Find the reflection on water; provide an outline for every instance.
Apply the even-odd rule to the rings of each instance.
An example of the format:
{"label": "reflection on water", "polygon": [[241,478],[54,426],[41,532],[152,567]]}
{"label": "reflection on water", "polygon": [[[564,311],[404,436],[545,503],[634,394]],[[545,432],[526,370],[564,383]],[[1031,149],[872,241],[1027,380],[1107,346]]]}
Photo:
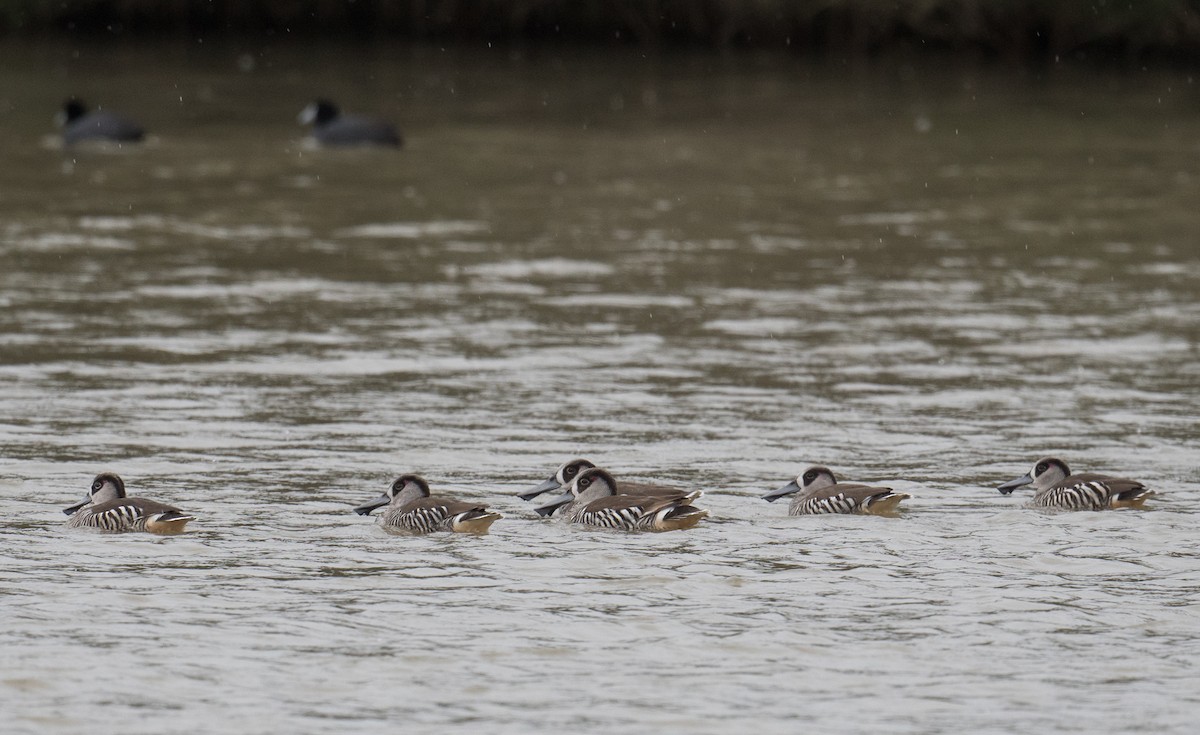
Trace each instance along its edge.
{"label": "reflection on water", "polygon": [[[0,694],[20,731],[89,732],[98,712],[134,732],[374,732],[386,721],[449,729],[726,732],[735,727],[881,732],[1022,730],[1187,731],[1195,708],[1197,571],[1193,546],[1200,276],[1192,151],[1200,129],[1175,77],[1014,79],[991,73],[832,72],[755,59],[480,58],[423,51],[341,59],[278,51],[252,75],[224,68],[221,53],[147,67],[150,50],[106,57],[104,74],[81,63],[5,64],[8,164],[0,170],[0,420],[7,663]],[[625,475],[701,486],[713,517],[690,533],[622,535],[539,521],[513,494],[579,454]],[[1051,451],[1080,469],[1130,474],[1160,491],[1148,512],[1038,514],[990,489]],[[419,471],[445,492],[484,501],[505,515],[486,537],[391,537],[349,509],[403,471]],[[195,513],[194,531],[175,539],[65,532],[62,513],[102,468],[120,471],[132,488]],[[886,481],[914,496],[897,518],[795,518],[757,498],[813,462],[827,463],[848,480]],[[326,152],[302,147],[294,111],[320,88],[398,121],[411,139],[402,153]],[[60,96],[85,91],[141,118],[156,142],[122,154],[57,150],[40,144]]]}

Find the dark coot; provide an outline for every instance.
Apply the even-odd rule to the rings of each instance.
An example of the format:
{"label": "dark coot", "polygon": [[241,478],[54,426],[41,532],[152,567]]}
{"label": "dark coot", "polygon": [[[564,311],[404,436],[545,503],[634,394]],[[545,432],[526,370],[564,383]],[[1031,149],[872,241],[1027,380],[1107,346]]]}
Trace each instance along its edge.
{"label": "dark coot", "polygon": [[141,141],[144,137],[144,129],[133,121],[113,113],[101,110],[89,111],[83,102],[76,97],[67,99],[57,117],[64,143],[68,145],[86,141],[131,142]]}
{"label": "dark coot", "polygon": [[342,114],[335,104],[325,99],[317,99],[311,103],[300,113],[299,120],[301,124],[312,125],[312,136],[321,145],[336,146],[363,145],[383,145],[397,147],[403,144],[401,137],[393,125],[387,122],[353,114]]}

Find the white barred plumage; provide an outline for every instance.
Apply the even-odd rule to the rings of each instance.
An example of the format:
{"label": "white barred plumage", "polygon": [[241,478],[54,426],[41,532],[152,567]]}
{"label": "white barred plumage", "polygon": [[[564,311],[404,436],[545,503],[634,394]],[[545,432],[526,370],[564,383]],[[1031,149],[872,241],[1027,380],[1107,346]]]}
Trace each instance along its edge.
{"label": "white barred plumage", "polygon": [[1087,482],[1070,486],[1050,488],[1047,492],[1038,494],[1030,502],[1032,506],[1059,508],[1099,510],[1109,507],[1109,489],[1101,483],[1095,482]]}
{"label": "white barred plumage", "polygon": [[63,510],[70,516],[66,526],[73,528],[93,528],[107,532],[146,531],[159,534],[173,534],[182,532],[186,524],[195,518],[173,507],[149,499],[126,496],[124,483],[118,475],[111,473],[102,473],[94,479],[87,500]]}
{"label": "white barred plumage", "polygon": [[[582,458],[578,458],[566,462],[546,480],[531,488],[525,489],[517,494],[522,500],[529,500],[548,492],[555,491],[561,494],[568,491],[571,485],[581,471],[598,467],[592,461]],[[686,492],[680,488],[662,484],[632,481],[622,481],[616,490],[619,494],[643,497],[676,497]],[[563,505],[551,503],[534,509],[541,515],[550,516]]]}
{"label": "white barred plumage", "polygon": [[580,513],[572,514],[570,520],[577,523],[621,530],[647,530],[652,528],[656,519],[654,515],[646,515],[644,509],[638,505],[619,509],[607,508],[592,510],[585,507],[580,509]]}
{"label": "white barred plumage", "polygon": [[834,513],[841,514],[854,512],[857,504],[842,493],[834,496],[825,498],[798,498],[799,513],[792,513],[789,508],[789,515],[814,514],[829,514]]}
{"label": "white barred plumage", "polygon": [[788,515],[868,513],[885,514],[894,512],[898,503],[912,496],[888,487],[877,487],[854,483],[838,483],[832,471],[825,467],[815,466],[809,468],[794,480],[762,497],[770,502],[787,495],[795,495],[789,506]]}
{"label": "white barred plumage", "polygon": [[497,513],[490,511],[484,506],[431,495],[428,483],[418,475],[406,474],[395,480],[384,495],[355,509],[361,515],[367,515],[377,508],[387,505],[388,509],[380,518],[380,524],[386,529],[411,533],[429,533],[439,531],[475,533],[485,533],[493,522],[502,516]]}
{"label": "white barred plumage", "polygon": [[1033,484],[1038,490],[1028,504],[1035,507],[1065,510],[1099,510],[1125,508],[1142,508],[1145,501],[1155,493],[1138,481],[1092,473],[1072,474],[1065,462],[1053,457],[1044,457],[1036,462],[1033,468],[1025,475],[1000,485],[997,489],[1005,495],[1024,485]]}
{"label": "white barred plumage", "polygon": [[614,478],[603,469],[589,468],[579,473],[566,493],[542,507],[552,512],[557,508],[565,506],[561,514],[567,522],[625,531],[665,531],[691,528],[708,515],[708,511],[696,507],[690,504],[702,495],[700,491],[687,492],[679,491],[669,495],[649,496],[643,497],[621,493]]}

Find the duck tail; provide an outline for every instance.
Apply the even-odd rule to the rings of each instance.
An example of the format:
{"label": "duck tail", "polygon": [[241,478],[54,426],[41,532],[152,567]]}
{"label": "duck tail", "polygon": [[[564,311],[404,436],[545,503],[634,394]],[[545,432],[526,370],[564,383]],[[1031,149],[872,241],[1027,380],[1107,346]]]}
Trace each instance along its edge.
{"label": "duck tail", "polygon": [[1111,498],[1110,503],[1111,508],[1116,509],[1120,508],[1143,509],[1146,500],[1155,495],[1156,491],[1143,487],[1140,487],[1119,493]]}
{"label": "duck tail", "polygon": [[653,525],[654,530],[665,531],[690,529],[697,525],[700,521],[709,515],[709,511],[687,504],[669,506],[658,513],[656,521]]}
{"label": "duck tail", "polygon": [[465,533],[486,534],[493,523],[503,516],[499,513],[482,509],[473,509],[454,516],[451,522],[451,531]]}
{"label": "duck tail", "polygon": [[146,531],[153,533],[168,535],[182,533],[187,523],[196,518],[180,511],[171,510],[155,514],[147,518],[145,524]]}
{"label": "duck tail", "polygon": [[891,491],[870,497],[865,504],[863,510],[868,513],[873,514],[893,514],[897,512],[899,504],[904,500],[911,498],[911,495],[901,492]]}

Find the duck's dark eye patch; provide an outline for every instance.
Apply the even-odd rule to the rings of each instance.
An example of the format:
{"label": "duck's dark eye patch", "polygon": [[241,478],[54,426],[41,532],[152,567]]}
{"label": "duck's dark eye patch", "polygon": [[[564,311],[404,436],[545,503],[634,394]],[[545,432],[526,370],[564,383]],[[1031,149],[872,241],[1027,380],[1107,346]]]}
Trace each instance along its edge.
{"label": "duck's dark eye patch", "polygon": [[1047,463],[1039,463],[1035,469],[1035,474],[1041,474],[1047,471],[1048,467]]}
{"label": "duck's dark eye patch", "polygon": [[99,491],[103,487],[103,483],[97,479],[92,485],[92,491],[94,492]]}
{"label": "duck's dark eye patch", "polygon": [[587,488],[591,483],[591,478],[585,478],[580,479],[579,484],[581,488]]}
{"label": "duck's dark eye patch", "polygon": [[816,471],[809,471],[804,474],[804,479],[806,482],[810,482],[816,479],[817,475]]}
{"label": "duck's dark eye patch", "polygon": [[579,469],[577,466],[568,466],[564,471],[564,476],[568,478],[574,477],[578,473]]}

